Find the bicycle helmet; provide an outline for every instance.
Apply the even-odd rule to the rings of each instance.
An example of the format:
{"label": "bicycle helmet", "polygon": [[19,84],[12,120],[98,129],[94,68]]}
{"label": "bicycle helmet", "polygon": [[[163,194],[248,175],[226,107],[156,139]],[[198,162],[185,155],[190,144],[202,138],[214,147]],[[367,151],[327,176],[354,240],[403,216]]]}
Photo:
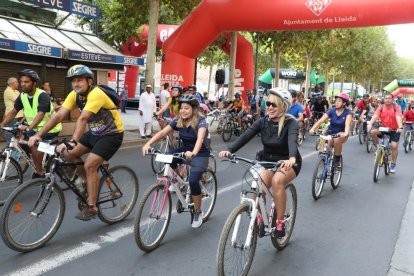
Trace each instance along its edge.
{"label": "bicycle helmet", "polygon": [[32,81],[38,83],[40,79],[38,73],[31,69],[25,69],[17,73],[19,77],[25,76],[29,77]]}
{"label": "bicycle helmet", "polygon": [[235,93],[234,97],[236,98],[240,98],[241,96],[239,92],[238,92],[236,93]]}
{"label": "bicycle helmet", "polygon": [[75,77],[84,77],[92,79],[94,79],[94,74],[89,67],[79,64],[73,66],[68,70],[66,78],[70,80],[71,80]]}
{"label": "bicycle helmet", "polygon": [[269,94],[277,96],[281,98],[286,108],[286,111],[289,110],[292,105],[293,100],[292,97],[291,93],[287,90],[282,88],[274,87],[276,88],[272,88],[269,90]]}
{"label": "bicycle helmet", "polygon": [[200,105],[200,108],[206,115],[209,111],[208,106],[205,104],[203,103],[198,104]]}
{"label": "bicycle helmet", "polygon": [[183,90],[183,88],[178,84],[176,84],[172,86],[171,89],[178,89],[180,94],[182,94]]}
{"label": "bicycle helmet", "polygon": [[194,91],[197,91],[197,87],[193,84],[191,85],[190,85],[186,88],[189,89],[194,89]]}
{"label": "bicycle helmet", "polygon": [[180,104],[182,103],[186,103],[191,105],[193,107],[199,107],[199,102],[196,97],[191,94],[186,94],[188,95],[183,95],[179,97],[179,100],[178,100]]}
{"label": "bicycle helmet", "polygon": [[345,103],[349,103],[350,102],[350,98],[348,94],[342,92],[335,96],[335,100],[337,98],[341,98]]}
{"label": "bicycle helmet", "polygon": [[289,91],[294,99],[295,98],[297,97],[297,91],[293,89],[289,89]]}

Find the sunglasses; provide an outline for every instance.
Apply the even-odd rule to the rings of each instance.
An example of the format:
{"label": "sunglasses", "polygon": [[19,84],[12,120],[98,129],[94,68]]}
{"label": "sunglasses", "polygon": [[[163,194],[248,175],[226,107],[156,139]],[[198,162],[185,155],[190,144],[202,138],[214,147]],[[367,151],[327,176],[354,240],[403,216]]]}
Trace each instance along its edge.
{"label": "sunglasses", "polygon": [[270,107],[276,108],[279,106],[275,103],[268,101],[266,101],[266,106],[268,107],[272,106]]}

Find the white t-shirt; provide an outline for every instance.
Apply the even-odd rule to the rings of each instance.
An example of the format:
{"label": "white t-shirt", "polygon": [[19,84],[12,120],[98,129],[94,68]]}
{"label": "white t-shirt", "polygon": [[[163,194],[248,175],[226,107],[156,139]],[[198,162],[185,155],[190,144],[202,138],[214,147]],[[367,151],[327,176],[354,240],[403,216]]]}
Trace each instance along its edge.
{"label": "white t-shirt", "polygon": [[170,97],[170,93],[166,90],[162,90],[160,94],[160,107],[164,106],[168,101],[168,100]]}

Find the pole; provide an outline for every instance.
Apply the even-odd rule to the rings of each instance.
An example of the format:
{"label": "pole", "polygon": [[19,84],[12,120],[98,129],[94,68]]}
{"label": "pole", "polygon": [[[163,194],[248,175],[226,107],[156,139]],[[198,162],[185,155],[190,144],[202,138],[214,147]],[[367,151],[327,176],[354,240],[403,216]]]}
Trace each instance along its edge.
{"label": "pole", "polygon": [[230,61],[229,80],[228,95],[228,99],[230,99],[232,100],[234,96],[234,89],[235,69],[236,58],[237,46],[237,32],[232,32],[231,35],[231,44]]}
{"label": "pole", "polygon": [[258,55],[259,43],[259,39],[260,33],[257,33],[256,46],[255,58],[254,73],[254,89],[258,88],[257,87],[257,75],[258,59]]}

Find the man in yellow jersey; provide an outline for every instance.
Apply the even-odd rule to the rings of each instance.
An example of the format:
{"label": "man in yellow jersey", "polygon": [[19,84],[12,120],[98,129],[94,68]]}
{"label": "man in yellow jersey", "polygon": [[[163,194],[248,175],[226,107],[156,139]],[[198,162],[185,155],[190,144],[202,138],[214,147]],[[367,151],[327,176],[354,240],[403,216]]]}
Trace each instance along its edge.
{"label": "man in yellow jersey", "polygon": [[[49,95],[44,91],[38,88],[37,85],[40,79],[37,73],[30,69],[25,69],[18,73],[22,90],[22,93],[17,97],[12,110],[7,113],[1,125],[1,127],[8,125],[16,116],[21,109],[29,126],[23,126],[23,130],[25,130],[25,136],[30,137],[38,133],[38,132],[46,123],[54,113],[54,108]],[[44,177],[42,162],[43,160],[43,153],[38,151],[35,147],[30,147],[31,152],[36,171],[32,174],[32,178]],[[61,124],[56,124],[54,127],[41,134],[43,140],[50,140],[56,137],[60,132],[62,128]]]}
{"label": "man in yellow jersey", "polygon": [[[74,132],[72,138],[69,143],[73,146],[73,150],[68,150],[64,144],[58,146],[57,151],[63,153],[66,159],[75,162],[81,162],[81,156],[89,152],[83,166],[78,166],[78,175],[87,182],[88,205],[80,211],[76,218],[83,220],[89,220],[96,217],[98,210],[96,205],[100,179],[98,173],[98,168],[104,160],[108,160],[115,154],[122,144],[124,129],[121,117],[117,110],[117,107],[108,95],[101,88],[93,85],[94,78],[94,74],[87,66],[81,65],[74,65],[69,69],[66,77],[71,81],[73,89],[66,98],[61,108],[38,133],[29,139],[29,145],[33,145],[36,141],[41,140],[41,136],[60,122],[73,110],[78,107],[81,111],[80,117],[77,120]],[[85,132],[88,123],[89,131]]]}

